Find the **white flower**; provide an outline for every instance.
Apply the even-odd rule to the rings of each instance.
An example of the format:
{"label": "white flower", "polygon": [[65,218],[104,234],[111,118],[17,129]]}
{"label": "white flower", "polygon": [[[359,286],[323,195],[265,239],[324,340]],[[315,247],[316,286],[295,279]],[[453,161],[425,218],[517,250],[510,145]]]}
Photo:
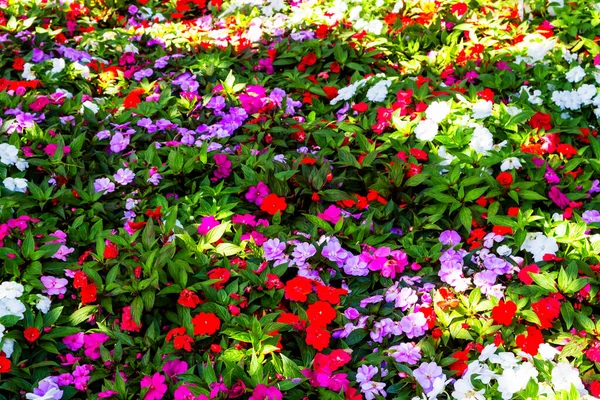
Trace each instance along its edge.
{"label": "white flower", "polygon": [[514,353],[510,352],[502,352],[497,354],[491,355],[489,358],[490,362],[497,364],[500,364],[501,367],[506,370],[506,369],[513,368],[517,366],[517,361]]}
{"label": "white flower", "polygon": [[472,109],[473,111],[473,118],[478,119],[483,119],[488,117],[492,115],[493,103],[490,101],[485,100],[481,100],[474,104]]}
{"label": "white flower", "polygon": [[18,160],[18,148],[14,146],[7,143],[2,143],[0,146],[0,162],[6,165],[14,165]]}
{"label": "white flower", "polygon": [[550,16],[556,16],[557,14],[556,8],[563,8],[564,6],[564,0],[548,0],[548,6],[549,4],[548,11]]}
{"label": "white flower", "polygon": [[20,158],[19,157],[15,165],[19,171],[25,171],[29,166],[28,162],[24,159]]}
{"label": "white flower", "polygon": [[24,286],[16,282],[12,281],[5,281],[0,284],[0,299],[9,298],[14,299],[22,296],[24,291]]}
{"label": "white flower", "polygon": [[96,104],[88,100],[83,103],[81,108],[80,111],[83,112],[85,107],[86,108],[88,109],[94,114],[96,114],[99,110],[99,106]]}
{"label": "white flower", "polygon": [[1,350],[5,353],[7,358],[10,358],[14,350],[15,339],[11,339],[5,338]]}
{"label": "white flower", "polygon": [[0,300],[0,318],[7,315],[11,315],[18,316],[20,320],[24,318],[24,313],[26,310],[25,306],[20,300],[12,298],[5,298]]}
{"label": "white flower", "polygon": [[427,119],[431,120],[434,122],[439,123],[443,121],[451,111],[451,105],[447,102],[443,102],[435,101],[430,104],[427,109],[425,113]]}
{"label": "white flower", "polygon": [[51,306],[51,302],[50,298],[47,297],[40,294],[37,294],[38,300],[36,304],[36,308],[42,312],[44,314],[45,314],[49,311]]}
{"label": "white flower", "polygon": [[541,357],[546,360],[553,360],[556,355],[560,354],[560,351],[550,345],[550,344],[546,343],[542,343],[538,348],[538,351]]}
{"label": "white flower", "polygon": [[486,155],[494,146],[492,133],[486,128],[482,125],[478,125],[475,129],[471,140],[469,145],[471,149],[475,150],[478,154]]}
{"label": "white flower", "polygon": [[509,157],[502,162],[501,167],[500,166],[502,172],[509,170],[521,168],[522,166],[519,159],[516,157]]}
{"label": "white flower", "polygon": [[81,77],[85,79],[90,79],[91,76],[89,67],[88,67],[77,62],[72,64],[74,70],[80,73]]}
{"label": "white flower", "polygon": [[515,382],[517,381],[517,377],[514,369],[508,368],[503,371],[502,375],[497,377],[498,389],[501,393],[504,400],[508,400],[512,398],[513,394],[519,391],[519,388],[516,387]]}
{"label": "white flower", "polygon": [[577,368],[572,367],[569,363],[561,362],[556,365],[552,371],[552,384],[557,392],[558,391],[564,390],[568,392],[571,388],[571,385],[574,385],[577,390],[582,394],[587,394],[582,381],[579,376],[579,372]]}
{"label": "white flower", "polygon": [[484,389],[476,391],[470,381],[465,379],[460,379],[455,382],[454,387],[455,390],[452,393],[452,398],[460,400],[486,400],[485,393]]}
{"label": "white flower", "polygon": [[350,21],[354,21],[359,19],[361,11],[362,11],[362,6],[354,6],[350,11],[348,18]]}
{"label": "white flower", "polygon": [[438,149],[438,156],[446,159],[438,164],[441,166],[447,166],[451,164],[451,163],[456,157],[448,153],[445,147],[446,146],[440,146]]}
{"label": "white flower", "polygon": [[578,65],[566,73],[566,78],[569,82],[574,83],[580,82],[586,75],[585,71],[582,67]]}
{"label": "white flower", "polygon": [[27,189],[27,180],[23,178],[13,178],[9,177],[3,180],[3,184],[8,190],[25,193]]}
{"label": "white flower", "polygon": [[502,245],[498,247],[496,251],[498,254],[499,255],[505,257],[511,255],[512,251],[509,246],[506,245]]}
{"label": "white flower", "polygon": [[432,383],[432,387],[429,393],[427,393],[427,397],[429,400],[436,399],[439,394],[443,392],[445,387],[448,382],[451,382],[444,380],[445,376],[441,377],[435,378],[435,379]]}
{"label": "white flower", "polygon": [[[521,109],[515,106],[507,106],[506,108],[506,112],[511,116],[515,116],[521,113],[522,111]],[[540,93],[541,95],[541,92]]]}
{"label": "white flower", "polygon": [[555,239],[551,237],[547,237],[539,232],[534,232],[532,233],[528,233],[524,242],[521,247],[521,250],[529,251],[534,257],[534,262],[539,262],[543,261],[543,256],[546,254],[550,254],[555,255],[559,248]]}
{"label": "white flower", "polygon": [[51,60],[52,64],[52,68],[50,72],[52,75],[55,74],[59,73],[63,71],[66,65],[65,60],[61,58],[52,58]]}
{"label": "white flower", "polygon": [[388,93],[388,89],[392,83],[390,80],[383,80],[378,82],[372,87],[368,91],[366,95],[367,99],[373,102],[379,102],[384,101]]}
{"label": "white flower", "polygon": [[590,84],[582,84],[577,90],[577,94],[580,98],[581,103],[585,105],[589,105],[592,104],[594,98],[597,94],[597,90],[595,86]]}
{"label": "white flower", "polygon": [[383,29],[383,22],[379,20],[375,19],[376,20],[372,20],[367,24],[366,28],[366,31],[375,35],[379,35]]}
{"label": "white flower", "polygon": [[52,387],[46,392],[42,395],[37,395],[33,393],[27,393],[26,395],[26,399],[29,400],[52,400],[57,398],[61,398],[63,394],[63,392],[58,386],[56,387]]}
{"label": "white flower", "polygon": [[137,47],[130,43],[126,45],[125,48],[124,52],[126,53],[129,52],[137,54],[139,53],[139,51]]}
{"label": "white flower", "polygon": [[5,329],[5,328],[1,323],[0,326],[0,341],[1,341],[4,335]]}
{"label": "white flower", "polygon": [[35,72],[31,71],[31,69],[34,65],[29,63],[25,63],[23,66],[23,71],[22,75],[23,79],[28,80],[28,81],[35,80],[36,78]]}
{"label": "white flower", "polygon": [[417,139],[426,141],[430,141],[434,139],[438,132],[438,124],[432,120],[428,119],[424,119],[426,120],[421,120],[415,128],[414,132]]}

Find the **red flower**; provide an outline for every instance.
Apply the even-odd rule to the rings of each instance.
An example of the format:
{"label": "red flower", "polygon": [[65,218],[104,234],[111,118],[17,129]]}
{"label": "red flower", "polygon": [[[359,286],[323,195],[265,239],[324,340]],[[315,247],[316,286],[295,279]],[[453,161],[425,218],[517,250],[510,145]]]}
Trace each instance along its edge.
{"label": "red flower", "polygon": [[113,259],[118,257],[119,253],[118,249],[116,244],[112,243],[108,243],[110,244],[107,244],[104,250],[104,258],[107,259]]}
{"label": "red flower", "polygon": [[312,325],[306,328],[307,335],[306,340],[306,344],[310,345],[317,350],[321,351],[329,346],[331,336],[329,332],[321,327]]}
{"label": "red flower", "polygon": [[173,329],[167,334],[166,341],[169,342],[174,339],[174,346],[176,350],[183,349],[189,352],[193,351],[192,350],[191,345],[193,343],[193,339],[188,335],[186,333],[186,329],[183,327]]}
{"label": "red flower", "polygon": [[308,294],[312,293],[312,282],[310,279],[303,277],[299,276],[292,279],[287,282],[284,288],[285,298],[289,300],[295,301],[306,302]]}
{"label": "red flower", "polygon": [[540,271],[539,267],[535,264],[531,264],[526,266],[522,268],[518,274],[518,279],[519,277],[520,281],[527,285],[531,285],[534,281],[531,277],[529,273],[534,273],[536,274],[540,272]]}
{"label": "red flower", "polygon": [[178,304],[182,305],[182,306],[190,308],[194,308],[200,304],[201,304],[201,301],[199,297],[194,292],[187,289],[183,289],[180,293],[180,295],[178,300]]}
{"label": "red flower", "polygon": [[507,172],[502,172],[497,176],[496,180],[502,185],[506,187],[508,187],[512,184],[513,180],[513,177],[511,173]]}
{"label": "red flower", "polygon": [[88,285],[88,279],[86,274],[82,271],[79,271],[75,273],[75,274],[73,282],[73,287],[77,289],[81,288],[87,285]]}
{"label": "red flower", "polygon": [[13,66],[11,67],[17,71],[23,71],[24,69],[24,59],[19,57],[20,58],[15,58],[13,62]]}
{"label": "red flower", "polygon": [[557,152],[562,155],[569,159],[576,155],[577,155],[577,149],[572,146],[568,144],[559,144],[557,147]]}
{"label": "red flower", "polygon": [[333,73],[339,73],[341,70],[340,64],[337,62],[332,62],[330,66],[330,71]]}
{"label": "red flower", "polygon": [[550,114],[546,114],[539,112],[538,112],[532,116],[529,122],[529,125],[534,129],[538,129],[536,130],[542,129],[547,130],[545,131],[552,129],[551,120],[551,116]]}
{"label": "red flower", "polygon": [[134,322],[131,315],[131,310],[130,306],[128,306],[123,308],[123,311],[121,325],[121,329],[125,331],[138,332],[139,332],[141,328],[141,324],[139,325]]}
{"label": "red flower", "polygon": [[11,361],[4,356],[0,356],[0,374],[3,373],[7,373],[11,371]]}
{"label": "red flower", "polygon": [[154,210],[152,210],[150,209],[145,212],[145,215],[155,220],[160,221],[160,216],[161,218],[164,214],[161,211],[161,207],[163,206],[156,206],[158,207]]}
{"label": "red flower", "polygon": [[336,87],[332,86],[324,86],[323,89],[328,100],[331,100],[335,98],[338,94],[338,90]]}
{"label": "red flower", "polygon": [[218,331],[221,325],[220,319],[213,313],[207,313],[201,312],[192,319],[194,327],[194,335],[211,335]]}
{"label": "red flower", "polygon": [[428,156],[426,152],[422,150],[415,148],[411,148],[410,151],[411,155],[416,159],[420,161],[426,161],[428,160]]}
{"label": "red flower", "polygon": [[425,315],[423,316],[425,316],[427,323],[427,327],[428,329],[432,329],[435,325],[436,321],[436,315],[434,309],[429,307],[422,307],[418,310]]}
{"label": "red flower", "polygon": [[273,289],[273,288],[277,289],[281,289],[285,286],[284,285],[281,281],[279,276],[275,274],[267,274],[266,277],[267,278],[264,283],[268,290],[269,289]]}
{"label": "red flower", "polygon": [[287,207],[287,205],[284,197],[280,197],[275,194],[271,193],[263,199],[263,202],[261,206],[261,210],[266,212],[271,215],[275,215],[279,211],[283,212]]}
{"label": "red flower", "polygon": [[316,54],[314,53],[310,53],[308,54],[302,58],[301,63],[305,64],[306,65],[311,66],[315,64],[317,60]]}
{"label": "red flower", "polygon": [[84,305],[92,303],[96,301],[97,297],[97,289],[96,284],[92,283],[86,285],[82,287],[80,292],[81,296],[81,303]]}
{"label": "red flower", "polygon": [[537,302],[532,304],[531,307],[536,314],[540,320],[540,326],[542,329],[546,328],[551,328],[553,324],[556,319],[560,314],[560,308],[561,304],[560,301],[553,297],[547,297],[541,299]]}
{"label": "red flower", "polygon": [[334,308],[328,303],[323,301],[317,301],[309,306],[306,312],[308,319],[312,325],[323,327],[330,323],[334,320],[336,316],[336,312]]}
{"label": "red flower", "polygon": [[139,89],[135,89],[127,95],[122,105],[126,108],[136,108],[141,101],[142,100],[138,97],[142,94],[145,93],[144,89],[138,88]]}
{"label": "red flower", "polygon": [[316,290],[318,298],[322,301],[326,301],[332,304],[339,304],[341,300],[340,297],[341,295],[345,295],[349,292],[347,290],[324,285],[319,285]]}
{"label": "red flower", "polygon": [[36,341],[39,337],[40,336],[40,332],[37,328],[33,327],[28,327],[30,328],[25,329],[23,333],[25,339],[30,343],[32,343]]}
{"label": "red flower", "polygon": [[460,2],[461,3],[456,3],[452,5],[451,10],[451,12],[456,14],[459,17],[463,15],[467,12],[468,8],[468,6],[466,3]]}
{"label": "red flower", "polygon": [[143,228],[146,224],[146,222],[145,221],[139,222],[128,221],[127,223],[130,229],[134,232]]}
{"label": "red flower", "polygon": [[213,280],[218,279],[219,281],[214,283],[212,286],[218,290],[222,289],[230,278],[231,275],[229,270],[225,268],[216,268],[209,271],[208,274],[208,279]]}
{"label": "red flower", "polygon": [[543,336],[541,332],[538,328],[531,326],[527,326],[527,337],[525,334],[521,334],[516,337],[516,345],[522,349],[525,352],[533,356],[537,355],[539,346],[543,343]]}
{"label": "red flower", "polygon": [[353,110],[359,113],[363,113],[367,111],[368,109],[368,104],[364,102],[359,102],[361,103],[354,104],[352,107]]}
{"label": "red flower", "polygon": [[275,322],[279,323],[288,324],[292,325],[297,323],[301,320],[300,319],[297,315],[290,313],[282,313]]}
{"label": "red flower", "polygon": [[507,235],[511,235],[513,234],[513,230],[511,227],[503,226],[494,226],[492,230],[492,231],[494,234],[503,236]]}
{"label": "red flower", "polygon": [[506,326],[511,325],[517,310],[517,305],[513,301],[509,301],[505,302],[502,300],[500,300],[499,304],[492,309],[492,318],[496,324],[502,324]]}
{"label": "red flower", "polygon": [[519,209],[518,207],[509,207],[507,213],[508,216],[517,217],[518,217]]}

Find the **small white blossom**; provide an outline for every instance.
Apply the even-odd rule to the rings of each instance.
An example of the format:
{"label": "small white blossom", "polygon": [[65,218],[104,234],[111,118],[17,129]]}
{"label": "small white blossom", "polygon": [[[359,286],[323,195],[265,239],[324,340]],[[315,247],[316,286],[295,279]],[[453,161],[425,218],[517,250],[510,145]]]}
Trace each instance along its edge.
{"label": "small white blossom", "polygon": [[580,66],[576,66],[566,73],[566,78],[569,82],[574,83],[575,83],[579,82],[585,78],[586,74],[584,69]]}
{"label": "small white blossom", "polygon": [[421,120],[415,128],[414,132],[417,139],[426,141],[430,141],[434,139],[438,132],[438,124],[432,120],[428,119],[424,119],[426,120]]}

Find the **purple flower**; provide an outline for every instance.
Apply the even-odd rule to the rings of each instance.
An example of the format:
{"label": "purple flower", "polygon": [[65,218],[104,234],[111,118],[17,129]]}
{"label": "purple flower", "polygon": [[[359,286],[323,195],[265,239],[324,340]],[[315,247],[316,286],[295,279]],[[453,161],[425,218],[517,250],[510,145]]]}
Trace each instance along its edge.
{"label": "purple flower", "polygon": [[112,152],[117,153],[123,151],[130,143],[130,137],[127,135],[124,136],[121,132],[116,132],[112,137],[110,143],[110,148]]}
{"label": "purple flower", "polygon": [[95,193],[104,192],[104,194],[114,192],[115,188],[115,187],[114,183],[109,180],[108,178],[98,178],[100,179],[96,179],[94,183],[94,187]]}
{"label": "purple flower", "polygon": [[374,304],[379,303],[383,300],[383,296],[381,295],[375,295],[373,296],[367,297],[361,300],[359,304],[360,304],[360,307],[364,308],[369,304]]}
{"label": "purple flower", "polygon": [[203,216],[201,223],[198,227],[198,233],[202,236],[203,236],[207,235],[209,231],[219,225],[220,225],[220,221],[216,220],[214,216],[205,216],[204,218]]}
{"label": "purple flower", "polygon": [[49,295],[61,295],[66,293],[66,285],[68,284],[68,280],[63,278],[58,278],[50,276],[42,276],[40,279],[42,283],[45,287],[45,290],[42,290],[43,293],[47,293]]}
{"label": "purple flower", "polygon": [[600,180],[595,180],[592,182],[592,186],[589,190],[588,193],[591,194],[595,193],[600,192]]}
{"label": "purple flower", "polygon": [[341,209],[332,204],[322,213],[319,213],[317,216],[323,220],[335,224],[341,219]]}
{"label": "purple flower", "polygon": [[172,81],[172,84],[179,86],[183,91],[196,92],[199,87],[199,85],[194,76],[189,72],[185,72]]}
{"label": "purple flower", "polygon": [[266,241],[263,245],[264,259],[268,261],[276,260],[281,258],[284,253],[286,246],[285,242],[281,242],[279,239],[275,238],[276,239],[270,239]]}
{"label": "purple flower", "polygon": [[332,236],[322,250],[322,255],[329,260],[338,264],[340,267],[350,255],[350,253],[342,248],[340,243],[338,239]]}
{"label": "purple flower", "polygon": [[360,314],[355,308],[351,307],[348,307],[344,312],[344,314],[348,319],[353,320],[359,317],[360,315]]}
{"label": "purple flower", "polygon": [[457,232],[453,230],[446,230],[440,234],[439,241],[444,245],[448,245],[453,246],[461,242],[461,238],[459,234]]}
{"label": "purple flower", "polygon": [[65,373],[60,375],[57,377],[57,382],[58,386],[65,386],[73,384],[74,380],[73,376],[69,373]]}
{"label": "purple flower", "polygon": [[402,343],[395,346],[391,346],[388,350],[389,355],[394,358],[396,362],[403,363],[407,363],[411,365],[415,365],[421,357],[420,348],[416,347],[413,343]]}
{"label": "purple flower", "polygon": [[600,212],[596,210],[586,210],[582,215],[582,220],[588,224],[593,223],[600,222]]}
{"label": "purple flower", "polygon": [[69,254],[74,252],[74,248],[69,248],[65,245],[61,245],[61,246],[57,252],[51,257],[59,260],[66,261],[66,256]]}
{"label": "purple flower", "polygon": [[[54,378],[46,378],[39,381],[37,388],[33,390],[33,394],[47,400],[59,400],[63,397],[63,392],[56,383],[51,380]],[[38,398],[31,396],[27,395],[26,398]]]}
{"label": "purple flower", "polygon": [[131,170],[127,168],[123,169],[121,167],[113,176],[113,180],[114,178],[115,182],[121,185],[127,185],[132,182],[135,177],[135,175]]}
{"label": "purple flower", "polygon": [[231,168],[232,163],[228,159],[227,154],[214,154],[213,158],[217,167],[218,168],[214,171],[214,175],[216,179],[222,179],[228,177],[231,173],[232,169]]}
{"label": "purple flower", "polygon": [[365,396],[365,400],[373,400],[375,397],[377,395],[385,397],[388,395],[385,391],[386,384],[382,382],[369,381],[361,384],[361,391]]}
{"label": "purple flower", "polygon": [[433,384],[436,378],[443,378],[444,376],[443,372],[441,367],[434,362],[428,363],[422,363],[419,368],[413,371],[413,375],[417,381],[422,387],[425,393],[429,393],[433,388]]}
{"label": "purple flower", "polygon": [[550,189],[548,195],[550,198],[559,208],[564,209],[568,207],[570,203],[569,199],[567,197],[564,193],[562,193],[558,187],[554,186]]}
{"label": "purple flower", "polygon": [[109,398],[115,395],[117,395],[120,393],[113,390],[106,390],[106,391],[98,393],[98,398]]}
{"label": "purple flower", "polygon": [[157,371],[152,377],[146,376],[140,381],[141,388],[149,387],[143,400],[161,400],[167,391],[168,387],[165,383],[165,377]]}
{"label": "purple flower", "polygon": [[73,375],[74,381],[74,385],[76,389],[82,391],[87,390],[87,384],[90,378],[89,374],[92,369],[91,365],[84,365],[82,366],[76,366]]}
{"label": "purple flower", "polygon": [[280,390],[274,386],[268,387],[264,384],[260,384],[254,388],[253,395],[248,400],[283,400],[282,394]]}
{"label": "purple flower", "polygon": [[358,368],[356,376],[356,382],[361,383],[369,381],[377,374],[378,370],[379,369],[375,366],[369,365],[362,365]]}
{"label": "purple flower", "polygon": [[309,258],[316,254],[316,250],[315,246],[309,243],[304,243],[304,242],[295,246],[293,253],[292,251],[292,256],[294,259],[294,263],[298,264],[302,264]]}
{"label": "purple flower", "polygon": [[409,339],[416,337],[422,336],[425,334],[427,326],[427,320],[422,312],[416,312],[402,318],[400,322],[403,331]]}
{"label": "purple flower", "polygon": [[369,273],[368,264],[362,260],[359,256],[350,255],[345,261],[343,268],[345,273],[352,276],[367,276]]}

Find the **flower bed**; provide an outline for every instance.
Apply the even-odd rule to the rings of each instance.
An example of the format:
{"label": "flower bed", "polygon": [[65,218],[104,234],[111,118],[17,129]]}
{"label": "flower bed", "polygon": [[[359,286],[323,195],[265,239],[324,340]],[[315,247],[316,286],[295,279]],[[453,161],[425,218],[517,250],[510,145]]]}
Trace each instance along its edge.
{"label": "flower bed", "polygon": [[283,399],[590,399],[600,395],[600,323],[597,319],[600,264],[600,144],[596,135],[600,108],[600,4],[528,1],[520,9],[517,1],[267,1],[263,0],[24,1],[0,0],[0,180],[0,398],[45,399]]}

